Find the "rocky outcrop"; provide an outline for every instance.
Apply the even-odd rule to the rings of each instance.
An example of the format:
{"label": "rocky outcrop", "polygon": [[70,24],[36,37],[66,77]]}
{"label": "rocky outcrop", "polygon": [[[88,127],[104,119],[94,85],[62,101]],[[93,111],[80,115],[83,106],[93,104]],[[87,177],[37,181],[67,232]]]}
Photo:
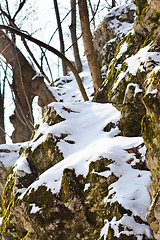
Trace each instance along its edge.
{"label": "rocky outcrop", "polygon": [[[136,240],[138,235],[141,240],[153,239],[152,231],[149,227],[144,214],[145,210],[149,204],[149,195],[145,184],[139,184],[143,178],[149,178],[149,173],[144,162],[144,146],[142,138],[132,139],[126,139],[123,148],[119,145],[118,128],[116,127],[119,114],[117,110],[110,105],[100,105],[92,102],[88,103],[67,104],[59,103],[47,107],[44,116],[43,124],[36,128],[31,140],[25,148],[20,148],[21,156],[15,163],[4,186],[1,209],[0,227],[1,235],[0,239],[4,240],[17,239],[35,240],[44,239],[53,239],[57,240],[70,239],[84,239],[88,240],[103,239],[113,240],[120,239],[127,239]],[[95,135],[100,134],[103,136],[92,146],[94,143],[89,135],[88,142],[84,140],[82,136],[79,141],[75,136],[78,124],[80,134],[83,130],[87,134]],[[95,124],[94,128],[99,132],[93,134],[91,130],[93,118],[86,120],[84,113],[93,113]],[[127,195],[123,189],[126,182],[126,178],[131,190],[131,194]],[[145,201],[137,196],[137,191],[143,191],[146,197]],[[111,155],[110,150],[115,147],[120,155],[115,154]],[[107,151],[106,147],[108,141],[114,142]],[[105,119],[105,123],[101,130],[99,128],[99,121],[103,123]],[[65,149],[69,149],[70,155],[66,155]],[[128,173],[130,178],[133,173],[133,179],[128,180]],[[105,147],[105,151],[100,148],[103,144]],[[120,202],[116,197],[121,194]],[[135,180],[137,187],[132,187]],[[106,122],[106,117],[110,115],[108,122]],[[96,114],[95,116],[92,109],[96,109]],[[97,149],[92,154],[93,148]],[[72,117],[75,123],[71,123]],[[79,154],[81,148],[84,150]],[[124,167],[127,171],[123,172]],[[141,190],[138,186],[142,186]],[[103,112],[102,116],[99,114]],[[135,202],[133,205],[133,198]]]}
{"label": "rocky outcrop", "polygon": [[119,126],[122,131],[123,135],[130,136],[137,136],[143,133],[146,149],[147,147],[146,156],[146,162],[151,172],[151,179],[150,192],[152,200],[151,206],[147,214],[147,218],[154,232],[155,239],[160,239],[160,229],[159,224],[160,220],[159,213],[160,199],[159,191],[160,187],[159,182],[159,157],[160,153],[159,148],[160,137],[159,133],[160,129],[159,121],[160,111],[160,95],[159,82],[160,70],[159,68],[160,62],[159,58],[160,54],[160,39],[159,35],[160,11],[159,1],[154,0],[150,1],[144,0],[138,1],[134,1],[137,7],[137,18],[134,24],[134,30],[123,39],[117,48],[115,56],[108,67],[108,72],[104,84],[95,98],[96,101],[101,102],[111,102],[121,111],[121,115],[119,123]]}
{"label": "rocky outcrop", "polygon": [[[104,104],[92,102],[84,103],[57,103],[51,104],[47,107],[43,117],[43,123],[36,128],[29,143],[20,149],[21,156],[12,163],[12,167],[7,174],[8,167],[0,158],[2,165],[0,169],[2,180],[0,187],[2,197],[0,201],[1,207],[0,214],[0,239],[4,240],[17,239],[35,240],[44,239],[66,240],[75,239],[97,240],[104,239],[110,240],[125,239],[135,240],[160,239],[160,233],[159,224],[160,220],[159,211],[160,202],[159,185],[159,158],[160,126],[159,122],[160,108],[160,94],[159,81],[160,77],[159,42],[159,10],[155,7],[158,1],[154,0],[149,4],[146,0],[136,1],[138,16],[132,29],[135,13],[135,6],[131,4],[114,9],[98,27],[95,33],[95,45],[99,59],[107,70],[106,78],[101,88],[93,100]],[[113,22],[119,25],[119,31],[129,20],[127,31],[116,32],[117,25],[111,25]],[[151,181],[150,190],[152,203],[149,210],[150,200],[148,189],[150,178],[149,168],[151,172]],[[107,54],[111,47],[114,54]],[[136,137],[143,134],[144,143],[142,137]],[[146,148],[146,162],[145,159],[145,146]],[[151,228],[155,231],[153,236]],[[114,38],[113,43],[110,38]],[[115,105],[116,109],[111,104]],[[149,208],[146,218],[146,213]]]}
{"label": "rocky outcrop", "polygon": [[128,32],[131,30],[136,16],[136,8],[134,4],[130,3],[131,4],[124,5],[120,7],[112,9],[107,15],[95,30],[93,38],[94,44],[95,49],[98,57],[99,62],[101,66],[102,67],[106,65],[107,66],[113,58],[118,44],[123,38],[126,34]]}
{"label": "rocky outcrop", "polygon": [[121,111],[121,115],[119,123],[119,128],[121,129],[124,136],[137,136],[141,135],[141,121],[145,113],[145,108],[142,102],[142,98],[145,93],[145,85],[144,83],[148,75],[152,70],[156,66],[159,64],[158,55],[158,48],[159,48],[157,32],[158,24],[157,19],[158,15],[153,8],[148,5],[147,1],[143,1],[143,7],[141,1],[135,2],[137,4],[137,8],[138,16],[134,24],[134,29],[126,35],[116,48],[115,56],[114,57],[108,66],[108,71],[104,82],[101,88],[94,98],[94,101],[101,102],[111,102],[117,109]]}

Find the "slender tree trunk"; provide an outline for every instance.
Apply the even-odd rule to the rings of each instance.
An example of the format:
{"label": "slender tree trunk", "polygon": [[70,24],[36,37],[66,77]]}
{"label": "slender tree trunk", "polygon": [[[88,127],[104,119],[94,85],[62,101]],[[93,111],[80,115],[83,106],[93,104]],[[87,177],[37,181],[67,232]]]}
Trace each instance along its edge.
{"label": "slender tree trunk", "polygon": [[81,72],[82,70],[82,65],[79,53],[78,45],[77,41],[76,30],[76,0],[72,0],[70,1],[71,3],[71,25],[69,27],[70,29],[72,42],[74,55],[76,68],[78,72]]}
{"label": "slender tree trunk", "polygon": [[114,0],[112,0],[112,8],[116,6],[116,1]]}
{"label": "slender tree trunk", "polygon": [[0,144],[4,144],[6,142],[5,138],[5,134],[4,119],[4,99],[3,94],[0,93]]}
{"label": "slender tree trunk", "polygon": [[[60,51],[64,56],[65,54],[65,48],[64,43],[62,30],[60,18],[59,11],[58,7],[57,0],[54,0],[54,5],[56,16],[58,28],[59,33],[60,47]],[[67,69],[66,65],[64,61],[62,61],[62,63],[63,75],[67,75]]]}
{"label": "slender tree trunk", "polygon": [[103,81],[102,82],[102,78],[99,64],[97,58],[95,50],[93,44],[92,40],[92,36],[90,28],[89,19],[89,15],[88,11],[87,4],[86,0],[79,0],[78,2],[80,19],[81,25],[82,34],[84,47],[86,56],[88,61],[89,66],[93,81],[93,85],[96,92],[100,87]]}

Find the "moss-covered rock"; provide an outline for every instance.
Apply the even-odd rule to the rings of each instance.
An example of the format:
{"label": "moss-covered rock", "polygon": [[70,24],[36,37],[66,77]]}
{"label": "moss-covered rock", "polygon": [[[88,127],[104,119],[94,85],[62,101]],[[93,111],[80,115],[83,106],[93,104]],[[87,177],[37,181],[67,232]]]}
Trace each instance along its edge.
{"label": "moss-covered rock", "polygon": [[159,211],[159,203],[160,199],[159,195],[160,183],[160,177],[159,173],[160,163],[160,151],[159,147],[160,139],[160,125],[159,121],[160,111],[159,105],[160,107],[160,89],[159,85],[160,79],[160,71],[153,70],[153,71],[150,77],[146,83],[146,93],[143,98],[144,103],[147,111],[147,113],[143,119],[142,123],[143,137],[144,135],[145,144],[147,148],[146,157],[146,162],[151,172],[151,177],[152,181],[150,187],[150,191],[152,199],[152,203],[147,215],[147,218],[154,232],[156,239],[159,239],[160,235],[160,231],[159,224],[160,220]]}
{"label": "moss-covered rock", "polygon": [[43,172],[57,163],[63,159],[63,155],[60,151],[57,145],[57,141],[58,142],[65,136],[59,137],[53,137],[52,134],[49,133],[44,141],[40,144],[33,150],[32,151],[31,147],[26,148],[24,155],[25,154],[26,154],[29,165],[32,170],[37,176]]}
{"label": "moss-covered rock", "polygon": [[[16,193],[16,180],[18,175],[16,172],[9,176],[3,196],[3,206],[1,212],[3,219],[1,227],[1,233],[2,239],[9,240],[13,239],[22,240],[33,240],[48,239],[61,240],[82,239],[91,240],[100,239],[100,232],[104,225],[104,220],[107,219],[110,221],[116,216],[117,220],[120,220],[124,214],[131,216],[132,212],[124,208],[117,202],[109,203],[106,205],[104,200],[109,192],[109,186],[119,179],[111,173],[107,178],[100,174],[110,170],[109,165],[113,163],[113,160],[101,157],[96,161],[90,163],[89,168],[88,175],[85,177],[81,175],[76,176],[74,169],[64,169],[61,184],[61,188],[59,193],[55,194],[44,185],[38,186],[36,189],[32,188],[19,199]],[[109,227],[107,239],[117,240],[113,229]],[[122,233],[119,239],[127,239],[128,236]],[[119,232],[123,231],[124,227],[123,225],[119,227]],[[133,239],[137,236],[131,235],[129,239]]]}
{"label": "moss-covered rock", "polygon": [[[129,30],[129,24],[131,29],[136,15],[135,13],[136,9],[134,5],[131,3],[129,4],[125,6],[125,5],[119,9],[115,10],[111,10],[108,14],[98,26],[95,30],[94,32],[93,39],[94,45],[97,55],[101,67],[105,65],[108,66],[108,65],[113,58],[118,44],[123,38],[125,36],[126,32],[127,31],[123,32],[123,27],[126,23],[128,26],[128,32]],[[114,24],[115,22],[116,20],[116,25]]]}
{"label": "moss-covered rock", "polygon": [[59,114],[58,115],[55,109],[51,106],[46,106],[44,111],[43,116],[44,122],[48,123],[49,126],[51,126],[55,124],[65,120],[66,119],[62,118]]}

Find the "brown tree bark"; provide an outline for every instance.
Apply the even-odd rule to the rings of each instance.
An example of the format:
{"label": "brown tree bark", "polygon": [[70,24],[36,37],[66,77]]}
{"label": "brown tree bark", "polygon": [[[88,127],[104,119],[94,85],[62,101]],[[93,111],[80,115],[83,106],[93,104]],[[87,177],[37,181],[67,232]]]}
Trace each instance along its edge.
{"label": "brown tree bark", "polygon": [[[54,98],[47,88],[43,81],[42,77],[34,77],[38,74],[36,72],[16,46],[2,30],[0,30],[0,52],[6,60],[12,67],[13,75],[12,90],[14,91],[15,99],[15,109],[14,113],[10,118],[11,121],[15,129],[12,135],[12,142],[22,142],[30,139],[32,133],[33,127],[32,104],[33,98],[38,95],[43,103],[42,105],[46,105],[50,102],[55,100]],[[43,90],[43,96],[41,95]],[[46,95],[44,99],[45,93]]]}
{"label": "brown tree bark", "polygon": [[4,100],[3,95],[4,94],[0,93],[0,144],[4,144],[6,142],[5,138],[5,134],[4,119]]}
{"label": "brown tree bark", "polygon": [[116,6],[116,1],[114,0],[112,0],[112,8]]}
{"label": "brown tree bark", "polygon": [[[58,28],[59,35],[60,45],[60,51],[64,56],[65,54],[65,48],[64,43],[62,30],[60,18],[58,6],[57,0],[54,0],[54,5],[56,16]],[[63,75],[67,75],[67,68],[65,63],[62,59],[62,63]]]}
{"label": "brown tree bark", "polygon": [[89,15],[88,11],[87,4],[86,0],[79,0],[78,2],[80,19],[81,25],[82,35],[85,52],[85,54],[87,58],[89,66],[93,81],[93,85],[96,92],[100,87],[103,81],[102,82],[102,78],[99,64],[97,58],[95,50],[93,45],[92,38],[91,29],[90,31]]}
{"label": "brown tree bark", "polygon": [[81,93],[84,100],[84,101],[88,101],[89,100],[84,87],[81,79],[76,69],[70,61],[60,52],[56,49],[45,43],[26,34],[18,30],[8,26],[2,25],[0,25],[0,29],[6,29],[6,30],[14,33],[22,37],[23,38],[27,39],[44,48],[45,48],[55,54],[64,61],[69,68],[70,68],[74,75],[78,85]]}
{"label": "brown tree bark", "polygon": [[71,3],[71,25],[69,27],[70,29],[72,42],[74,55],[76,68],[78,72],[81,72],[82,70],[82,65],[79,53],[78,45],[77,41],[76,30],[76,0],[72,0],[70,1]]}

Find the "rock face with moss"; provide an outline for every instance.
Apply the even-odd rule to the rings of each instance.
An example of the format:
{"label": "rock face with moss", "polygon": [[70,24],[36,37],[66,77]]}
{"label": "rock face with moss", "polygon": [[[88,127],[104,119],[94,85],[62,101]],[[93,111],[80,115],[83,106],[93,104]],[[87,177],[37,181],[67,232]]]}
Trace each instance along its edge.
{"label": "rock face with moss", "polygon": [[[108,66],[108,70],[106,78],[99,92],[95,97],[95,101],[102,102],[111,102],[121,111],[121,115],[119,123],[119,126],[122,131],[123,135],[130,136],[138,136],[139,134],[143,134],[147,150],[146,153],[146,159],[147,165],[151,171],[151,179],[150,192],[152,199],[152,203],[147,215],[148,220],[154,232],[155,239],[160,239],[160,229],[159,225],[160,221],[159,211],[160,201],[160,193],[159,195],[160,188],[159,177],[160,173],[159,158],[160,152],[159,148],[160,138],[160,125],[159,121],[160,111],[160,97],[159,88],[160,70],[159,68],[160,62],[159,58],[160,54],[160,31],[159,27],[160,19],[160,2],[155,0],[151,1],[144,0],[138,1],[134,1],[137,7],[137,18],[134,23],[134,30],[125,37],[119,44],[116,50],[115,56]],[[136,69],[137,59],[139,62]]]}
{"label": "rock face with moss", "polygon": [[116,49],[114,57],[110,63],[106,62],[108,70],[107,73],[106,78],[101,88],[94,98],[95,101],[100,102],[111,102],[117,109],[121,111],[121,117],[119,122],[119,126],[124,136],[137,136],[141,135],[141,121],[144,115],[146,110],[142,102],[142,98],[145,93],[145,81],[148,75],[152,70],[156,66],[159,64],[158,58],[156,57],[156,53],[158,57],[159,42],[158,37],[159,15],[151,5],[150,7],[147,1],[134,1],[137,6],[137,10],[138,16],[134,23],[134,27],[119,43]]}
{"label": "rock face with moss", "polygon": [[136,8],[134,4],[130,3],[131,4],[124,5],[119,8],[116,8],[110,12],[108,14],[94,31],[93,42],[94,40],[94,46],[101,66],[108,65],[113,58],[118,44],[123,38],[126,34],[126,33],[130,31],[134,22],[136,15]]}
{"label": "rock face with moss", "polygon": [[[157,0],[150,4],[144,0],[134,1],[137,6],[138,17],[134,24],[134,29],[131,29],[135,16],[135,6],[131,4],[113,10],[95,32],[95,44],[101,63],[107,70],[106,78],[101,88],[95,97],[94,101],[106,103],[102,104],[93,102],[83,103],[57,103],[51,104],[47,107],[43,117],[43,123],[36,128],[29,143],[20,149],[20,156],[14,163],[9,173],[7,165],[3,164],[0,170],[2,172],[0,190],[2,194],[0,214],[0,239],[5,240],[39,240],[43,239],[66,240],[76,239],[101,240],[105,239],[110,240],[136,240],[159,239],[160,235],[159,224],[160,220],[159,213],[160,200],[159,187],[159,158],[160,126],[159,122],[160,108],[160,94],[159,81],[160,77],[159,44],[159,12],[156,8]],[[109,24],[113,17],[121,30],[124,22],[129,21],[128,29],[122,34]],[[150,187],[152,202],[146,218],[145,214],[149,208],[150,200],[147,187],[149,183],[149,169],[151,170],[152,180]],[[94,121],[94,127],[87,117],[88,112]],[[95,136],[99,137],[97,143],[91,141]],[[115,53],[108,56],[109,47]],[[136,137],[143,133],[145,146],[141,137]],[[132,194],[125,192],[126,185]],[[145,193],[145,200],[141,194],[142,188]],[[144,159],[146,145],[146,165]],[[133,138],[124,138],[129,135]],[[155,231],[153,236],[151,228]],[[111,107],[111,102],[116,108]],[[88,141],[86,146],[84,139]],[[123,140],[123,146],[119,145]],[[112,142],[111,148],[108,143]],[[109,120],[105,121],[109,115]],[[81,130],[85,132],[83,136]],[[97,125],[100,121],[101,126]],[[115,39],[111,41],[111,37]]]}
{"label": "rock face with moss", "polygon": [[153,69],[151,76],[148,79],[148,83],[146,87],[146,93],[143,99],[144,103],[146,107],[147,113],[143,119],[143,124],[142,124],[145,143],[145,144],[147,148],[146,158],[147,164],[151,171],[151,177],[152,181],[150,187],[150,191],[152,198],[152,203],[148,212],[147,217],[148,220],[154,232],[156,239],[160,239],[160,229],[159,225],[160,219],[159,215],[160,197],[159,193],[160,191],[160,181],[159,177],[160,171],[160,164],[159,166],[160,158],[160,150],[159,146],[160,140],[160,124],[159,122],[160,110],[159,106],[160,102],[160,90],[159,86],[160,76],[160,70],[159,68],[157,69]]}
{"label": "rock face with moss", "polygon": [[[5,240],[17,239],[29,240],[52,239],[59,240],[84,239],[88,240],[103,239],[113,240],[122,239],[127,239],[136,240],[138,235],[142,240],[153,239],[152,231],[149,227],[144,215],[138,213],[131,199],[128,200],[133,207],[129,208],[125,203],[123,195],[123,177],[128,177],[128,172],[123,175],[118,172],[122,172],[123,166],[135,174],[136,181],[141,181],[141,177],[148,176],[148,171],[144,162],[144,146],[142,138],[131,140],[134,145],[134,148],[127,148],[132,145],[126,139],[126,143],[122,148],[119,144],[117,122],[119,114],[117,110],[109,105],[105,106],[90,102],[92,103],[81,103],[73,104],[55,103],[51,106],[47,107],[42,124],[36,128],[31,140],[26,147],[20,149],[21,156],[18,158],[9,175],[3,190],[0,222],[1,220],[0,230],[1,234],[0,239]],[[98,155],[90,159],[89,157],[93,149],[90,143],[91,138],[88,139],[89,143],[86,150],[83,158],[74,152],[77,148],[83,144],[83,137],[79,145],[75,146],[79,140],[75,138],[74,132],[77,131],[77,123],[80,129],[92,128],[91,124],[86,122],[83,111],[92,113],[95,108],[97,109],[96,114],[103,112],[102,116],[98,114],[96,122],[103,120],[110,114],[112,116],[109,121],[105,123],[101,130],[98,129],[102,135],[100,146],[104,144],[104,135],[108,136],[118,149],[123,152],[123,159],[115,155],[111,156],[109,150],[105,152],[99,150]],[[139,209],[143,208],[144,202],[138,200],[136,196],[137,188],[133,189],[133,195],[139,204]],[[67,157],[65,152],[62,151],[64,145],[72,154]],[[121,187],[120,193],[114,187],[114,183]],[[74,116],[75,128],[71,125],[71,120]],[[116,194],[122,195],[121,201],[118,201]],[[78,158],[81,163],[77,169]],[[117,165],[119,165],[118,171],[115,171]],[[147,195],[147,199],[149,199],[149,195],[146,191]],[[106,116],[103,115],[106,109]],[[102,156],[108,154],[108,156]]]}

